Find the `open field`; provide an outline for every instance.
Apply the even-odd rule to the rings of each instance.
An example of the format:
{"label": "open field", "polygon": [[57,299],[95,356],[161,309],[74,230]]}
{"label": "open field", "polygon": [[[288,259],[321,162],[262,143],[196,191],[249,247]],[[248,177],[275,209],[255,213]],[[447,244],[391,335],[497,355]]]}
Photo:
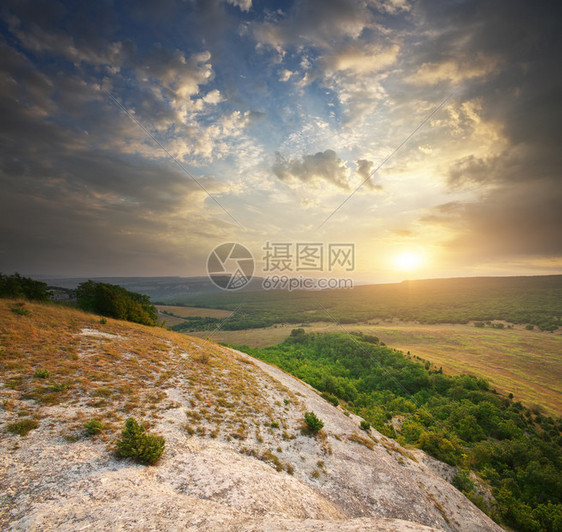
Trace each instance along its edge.
{"label": "open field", "polygon": [[[469,373],[486,378],[500,391],[507,393],[512,392],[516,399],[528,406],[539,405],[550,413],[558,416],[562,415],[562,334],[526,330],[519,326],[509,329],[477,328],[471,325],[455,325],[445,324],[427,325],[394,321],[390,323],[344,325],[346,331],[360,331],[378,336],[387,345],[429,360],[449,374]],[[276,344],[285,339],[296,326],[290,324],[265,328],[235,331],[202,331],[189,334],[201,337],[211,337],[213,341],[256,347]],[[334,324],[314,323],[306,327],[306,332],[344,332],[343,328]]]}
{"label": "open field", "polygon": [[194,317],[199,317],[224,318],[232,315],[232,311],[210,308],[177,306],[167,305],[155,305],[159,312],[167,312],[175,316],[183,318]]}

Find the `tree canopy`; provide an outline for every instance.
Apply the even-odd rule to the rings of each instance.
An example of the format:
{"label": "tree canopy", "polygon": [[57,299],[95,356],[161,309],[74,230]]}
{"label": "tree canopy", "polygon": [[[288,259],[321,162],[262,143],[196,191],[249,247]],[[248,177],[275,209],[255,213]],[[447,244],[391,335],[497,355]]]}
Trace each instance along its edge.
{"label": "tree canopy", "polygon": [[43,282],[33,280],[33,279],[21,276],[17,273],[8,276],[0,273],[0,297],[9,298],[21,298],[36,301],[49,301],[51,293],[47,289],[47,284]]}
{"label": "tree canopy", "polygon": [[75,292],[77,300],[77,306],[84,310],[94,312],[108,317],[130,321],[147,325],[156,325],[157,321],[157,312],[153,304],[152,305],[148,296],[129,291],[121,286],[98,282],[90,281],[81,283],[76,289]]}

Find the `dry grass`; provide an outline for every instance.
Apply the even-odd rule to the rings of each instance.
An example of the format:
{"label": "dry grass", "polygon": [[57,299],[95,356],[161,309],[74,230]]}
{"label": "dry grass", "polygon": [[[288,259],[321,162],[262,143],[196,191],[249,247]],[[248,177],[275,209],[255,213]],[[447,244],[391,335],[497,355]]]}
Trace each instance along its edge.
{"label": "dry grass", "polygon": [[348,440],[352,442],[357,443],[366,447],[372,450],[374,450],[375,446],[373,442],[371,440],[356,433],[353,434],[347,437]]}
{"label": "dry grass", "polygon": [[[217,437],[223,429],[241,440],[254,433],[254,425],[270,423],[273,413],[256,379],[251,365],[244,364],[215,344],[200,341],[160,328],[154,328],[110,319],[100,325],[99,317],[65,307],[0,300],[0,379],[2,397],[7,405],[23,405],[33,416],[44,408],[55,405],[71,405],[83,409],[88,418],[98,418],[111,433],[129,416],[156,419],[159,412],[171,408],[178,408],[178,404],[168,399],[165,389],[181,387],[191,402],[195,419],[190,418],[190,425],[197,421],[196,432]],[[272,400],[281,398],[291,402],[295,398],[270,378]],[[20,314],[10,311],[15,305],[26,310],[29,314]]]}

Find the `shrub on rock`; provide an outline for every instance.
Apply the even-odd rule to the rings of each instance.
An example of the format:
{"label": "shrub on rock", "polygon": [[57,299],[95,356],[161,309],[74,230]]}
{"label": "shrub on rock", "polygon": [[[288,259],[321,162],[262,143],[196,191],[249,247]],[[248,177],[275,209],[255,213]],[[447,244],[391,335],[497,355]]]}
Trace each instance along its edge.
{"label": "shrub on rock", "polygon": [[122,432],[122,439],[117,441],[117,446],[119,454],[124,457],[132,457],[140,462],[152,465],[157,462],[162,455],[165,447],[165,440],[163,436],[148,434],[144,426],[132,418],[128,418],[125,423],[125,427]]}

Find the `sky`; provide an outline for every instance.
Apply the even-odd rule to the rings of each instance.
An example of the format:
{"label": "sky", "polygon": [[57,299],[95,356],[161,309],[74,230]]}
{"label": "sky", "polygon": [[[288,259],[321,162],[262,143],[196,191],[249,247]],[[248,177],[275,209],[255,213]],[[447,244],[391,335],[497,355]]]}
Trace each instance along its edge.
{"label": "sky", "polygon": [[[534,275],[562,273],[562,134],[561,5],[558,1],[420,0],[187,0],[74,2],[6,0],[0,9],[0,272],[57,276],[204,276],[208,257],[217,244],[232,242],[246,246],[256,259],[256,274],[264,271],[267,244],[288,244],[295,254],[297,244],[354,244],[355,263],[349,275],[357,282],[392,282],[404,279],[491,275]],[[287,273],[299,274],[292,263]]]}

